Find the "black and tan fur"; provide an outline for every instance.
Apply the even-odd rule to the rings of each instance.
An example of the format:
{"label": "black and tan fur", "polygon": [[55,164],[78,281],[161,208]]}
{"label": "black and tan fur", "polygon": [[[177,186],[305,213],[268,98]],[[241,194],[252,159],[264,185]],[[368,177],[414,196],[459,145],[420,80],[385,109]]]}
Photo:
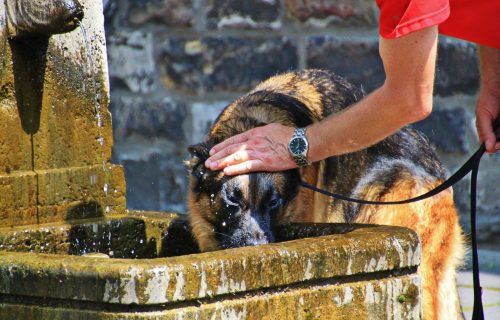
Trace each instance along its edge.
{"label": "black and tan fur", "polygon": [[202,251],[273,242],[272,225],[288,222],[348,222],[393,225],[409,227],[419,234],[422,244],[422,262],[419,268],[423,286],[424,319],[457,319],[461,317],[455,278],[464,253],[463,237],[450,189],[429,199],[409,204],[396,206],[362,205],[336,200],[303,188],[299,188],[299,178],[318,187],[357,198],[381,201],[402,200],[422,194],[439,184],[446,178],[442,166],[426,140],[419,132],[407,127],[377,144],[359,152],[329,158],[305,168],[273,173],[253,173],[231,177],[206,169],[204,165],[210,147],[229,137],[254,127],[276,122],[295,127],[304,127],[333,113],[339,112],[363,97],[362,91],[341,78],[323,70],[307,70],[273,77],[259,85],[252,91],[225,108],[211,129],[205,142],[189,147],[193,157],[189,163],[191,174],[188,202],[193,233]]}

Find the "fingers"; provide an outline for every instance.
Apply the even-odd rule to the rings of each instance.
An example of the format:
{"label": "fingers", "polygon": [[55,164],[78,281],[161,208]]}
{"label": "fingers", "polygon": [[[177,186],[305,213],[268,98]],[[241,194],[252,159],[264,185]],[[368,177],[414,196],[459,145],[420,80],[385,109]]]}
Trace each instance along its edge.
{"label": "fingers", "polygon": [[237,145],[229,146],[210,157],[205,163],[206,167],[212,170],[219,170],[228,166],[238,164],[243,162],[248,161],[255,157],[253,151],[245,148],[248,147],[243,144],[239,144]]}
{"label": "fingers", "polygon": [[488,109],[478,109],[476,113],[476,125],[479,138],[480,142],[484,142],[487,152],[493,153],[500,149],[500,141],[497,143],[497,137],[499,136],[500,128],[497,124],[494,129],[493,123],[498,119],[495,119],[496,115],[491,114]]}
{"label": "fingers", "polygon": [[288,152],[287,145],[288,141],[292,135],[294,128],[276,124],[270,124],[265,126],[254,128],[244,133],[232,137],[213,147],[210,152],[210,156],[205,162],[205,166],[212,170],[224,170],[224,174],[231,175],[260,171],[278,171],[290,169],[297,166]]}
{"label": "fingers", "polygon": [[478,114],[476,118],[476,125],[480,142],[486,143],[485,144],[487,152],[491,152],[494,147],[496,141],[495,135],[494,135],[490,117],[479,114]]}
{"label": "fingers", "polygon": [[234,175],[258,171],[265,171],[265,169],[261,160],[257,159],[258,160],[250,160],[239,163],[231,166],[225,167],[223,171],[225,175]]}
{"label": "fingers", "polygon": [[240,144],[248,140],[249,131],[242,133],[231,137],[216,145],[210,150],[209,154],[212,156],[218,153],[228,147],[234,144]]}

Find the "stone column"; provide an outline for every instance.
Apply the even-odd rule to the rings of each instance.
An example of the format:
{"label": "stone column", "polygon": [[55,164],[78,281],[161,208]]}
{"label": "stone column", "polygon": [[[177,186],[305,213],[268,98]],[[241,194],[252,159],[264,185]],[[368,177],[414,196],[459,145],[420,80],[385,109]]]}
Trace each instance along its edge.
{"label": "stone column", "polygon": [[0,220],[4,226],[8,226],[50,222],[100,216],[125,211],[125,184],[122,167],[110,164],[112,145],[111,118],[107,108],[109,100],[109,86],[102,2],[97,0],[79,0],[84,8],[84,17],[79,28],[65,34],[45,35],[20,39],[10,39],[8,33],[5,2],[0,0]]}

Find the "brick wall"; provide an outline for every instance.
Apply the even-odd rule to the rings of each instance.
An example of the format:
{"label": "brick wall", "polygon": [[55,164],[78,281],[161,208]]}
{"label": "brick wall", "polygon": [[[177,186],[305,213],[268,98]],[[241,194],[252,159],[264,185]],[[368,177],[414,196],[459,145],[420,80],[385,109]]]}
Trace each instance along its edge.
{"label": "brick wall", "polygon": [[[382,65],[378,54],[377,9],[373,0],[333,0],[311,1],[289,0],[104,0],[111,92],[111,110],[113,115],[114,141],[113,161],[125,166],[128,208],[136,209],[185,211],[187,172],[182,162],[189,157],[186,148],[189,144],[201,141],[210,124],[224,106],[262,80],[277,73],[304,68],[329,68],[370,92],[382,83],[384,78]],[[449,170],[454,172],[477,147],[474,125],[474,95],[478,87],[478,74],[475,45],[448,38],[441,38],[437,70],[434,111],[428,119],[415,125],[427,134]],[[482,241],[493,244],[494,235],[500,235],[500,202],[496,187],[500,178],[498,167],[500,156],[494,155],[484,160],[480,171],[479,210],[480,237]],[[462,182],[455,189],[456,199],[463,218],[463,224],[468,230],[468,182]]]}

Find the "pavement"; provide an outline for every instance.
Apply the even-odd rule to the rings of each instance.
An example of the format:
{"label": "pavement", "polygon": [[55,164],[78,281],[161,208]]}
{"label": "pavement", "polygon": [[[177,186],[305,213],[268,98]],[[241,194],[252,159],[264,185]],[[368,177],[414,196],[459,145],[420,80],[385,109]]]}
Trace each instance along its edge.
{"label": "pavement", "polygon": [[[498,250],[478,250],[480,269],[480,283],[483,291],[482,297],[485,319],[488,320],[500,320],[500,245]],[[471,270],[466,269],[459,272],[457,281],[460,299],[465,318],[465,319],[470,320],[472,319],[472,314],[474,297],[473,292],[473,278]],[[470,265],[470,258],[467,264]]]}

